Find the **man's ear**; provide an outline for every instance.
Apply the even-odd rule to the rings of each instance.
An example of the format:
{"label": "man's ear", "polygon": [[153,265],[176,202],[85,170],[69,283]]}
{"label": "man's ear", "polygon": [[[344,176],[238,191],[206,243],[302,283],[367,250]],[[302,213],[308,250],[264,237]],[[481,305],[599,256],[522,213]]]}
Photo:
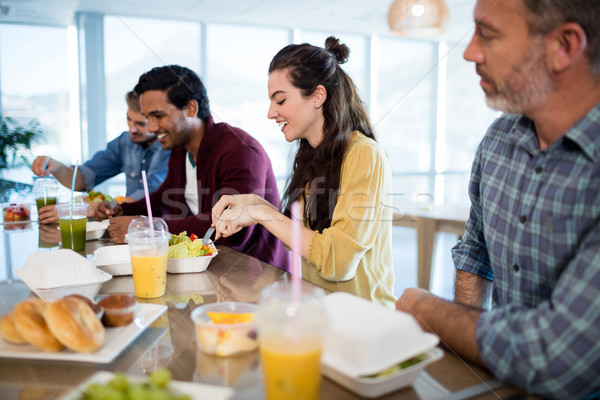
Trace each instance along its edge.
{"label": "man's ear", "polygon": [[186,107],[186,116],[189,117],[196,117],[198,113],[198,109],[199,109],[198,103],[195,99],[191,99],[188,103]]}
{"label": "man's ear", "polygon": [[314,91],[312,95],[313,100],[313,104],[316,108],[320,108],[323,104],[325,101],[327,97],[327,91],[323,85],[318,85]]}
{"label": "man's ear", "polygon": [[576,23],[571,22],[562,24],[553,31],[548,34],[548,48],[549,64],[552,72],[559,73],[567,69],[581,57],[585,56],[585,51],[587,47],[587,38],[585,32],[581,26]]}

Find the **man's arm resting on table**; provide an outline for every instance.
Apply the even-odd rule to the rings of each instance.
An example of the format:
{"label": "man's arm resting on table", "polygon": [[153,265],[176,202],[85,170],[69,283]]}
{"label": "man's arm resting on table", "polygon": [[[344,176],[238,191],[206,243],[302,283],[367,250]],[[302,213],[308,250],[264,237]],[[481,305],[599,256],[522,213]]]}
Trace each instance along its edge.
{"label": "man's arm resting on table", "polygon": [[492,282],[475,274],[461,270],[456,270],[455,279],[455,291],[454,302],[462,304],[482,310],[489,309],[491,302]]}
{"label": "man's arm resting on table", "polygon": [[453,303],[438,297],[422,289],[410,288],[405,290],[402,296],[396,303],[397,310],[412,314],[424,330],[437,334],[444,345],[455,351],[460,355],[479,365],[484,365],[481,360],[476,338],[476,325],[482,311],[476,310],[462,304]]}

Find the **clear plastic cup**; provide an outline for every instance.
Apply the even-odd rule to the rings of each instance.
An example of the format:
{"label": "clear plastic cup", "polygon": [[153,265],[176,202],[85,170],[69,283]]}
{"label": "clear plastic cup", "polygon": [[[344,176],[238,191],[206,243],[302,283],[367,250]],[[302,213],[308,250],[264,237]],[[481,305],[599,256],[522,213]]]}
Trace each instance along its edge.
{"label": "clear plastic cup", "polygon": [[43,207],[47,205],[56,204],[59,188],[58,184],[56,180],[52,178],[40,178],[35,181],[33,187],[33,192],[38,210]]}
{"label": "clear plastic cup", "polygon": [[257,316],[258,336],[266,399],[318,399],[321,376],[321,364],[322,342],[327,320],[323,301],[325,294],[321,288],[302,283],[300,295],[297,299],[293,296],[291,283],[282,281],[267,287],[261,294]]}
{"label": "clear plastic cup", "polygon": [[135,293],[137,297],[144,298],[156,298],[164,295],[166,290],[166,277],[168,246],[170,235],[166,224],[164,220],[160,218],[153,218],[154,233],[150,228],[150,221],[148,217],[139,217],[132,220],[128,228],[128,232],[125,240],[129,244]]}
{"label": "clear plastic cup", "polygon": [[62,247],[66,249],[71,249],[75,251],[85,251],[87,213],[88,205],[85,199],[78,196],[71,202],[61,202],[56,205],[55,209],[57,212],[62,243]]}

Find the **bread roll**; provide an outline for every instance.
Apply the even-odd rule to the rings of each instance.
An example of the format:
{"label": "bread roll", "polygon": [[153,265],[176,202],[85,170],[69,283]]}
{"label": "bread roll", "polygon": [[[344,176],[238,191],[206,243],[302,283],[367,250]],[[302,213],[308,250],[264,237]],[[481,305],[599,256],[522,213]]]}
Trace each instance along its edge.
{"label": "bread roll", "polygon": [[5,340],[11,343],[18,344],[24,344],[28,343],[17,331],[15,327],[13,318],[12,313],[8,313],[3,316],[0,320],[0,336]]}
{"label": "bread roll", "polygon": [[38,299],[29,299],[21,302],[14,307],[12,315],[16,330],[25,340],[47,352],[56,352],[63,348],[63,346],[52,333],[49,329],[44,318],[44,314],[47,304],[44,300]]}
{"label": "bread roll", "polygon": [[47,323],[50,330],[60,342],[71,350],[82,353],[92,352],[98,350],[105,343],[105,329],[96,314],[88,304],[80,299],[71,297],[57,300],[48,305],[44,315]]}

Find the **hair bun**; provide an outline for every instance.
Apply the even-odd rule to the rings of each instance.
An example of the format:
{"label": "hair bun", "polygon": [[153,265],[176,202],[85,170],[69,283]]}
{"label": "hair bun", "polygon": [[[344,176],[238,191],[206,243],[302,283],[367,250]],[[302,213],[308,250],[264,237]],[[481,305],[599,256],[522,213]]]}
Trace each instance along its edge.
{"label": "hair bun", "polygon": [[336,59],[339,64],[342,64],[348,61],[349,53],[350,55],[350,50],[347,45],[340,43],[339,39],[334,37],[335,36],[331,36],[326,39],[325,44],[325,49],[333,55]]}

